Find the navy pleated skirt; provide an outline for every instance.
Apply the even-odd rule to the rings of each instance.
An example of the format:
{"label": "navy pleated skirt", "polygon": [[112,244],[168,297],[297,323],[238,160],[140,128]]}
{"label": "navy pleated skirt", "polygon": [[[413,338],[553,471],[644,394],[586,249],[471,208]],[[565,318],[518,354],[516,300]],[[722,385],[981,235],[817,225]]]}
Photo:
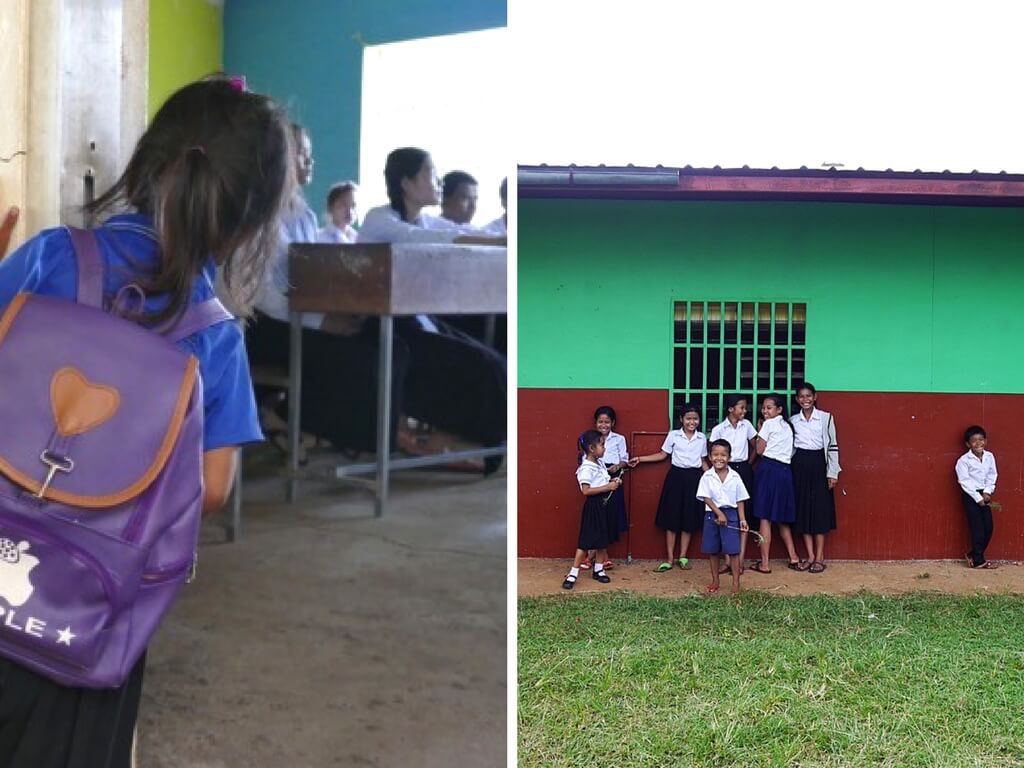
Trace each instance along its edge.
{"label": "navy pleated skirt", "polygon": [[779,523],[791,524],[796,520],[795,499],[791,466],[780,461],[762,456],[756,467],[756,493],[755,504],[758,519]]}

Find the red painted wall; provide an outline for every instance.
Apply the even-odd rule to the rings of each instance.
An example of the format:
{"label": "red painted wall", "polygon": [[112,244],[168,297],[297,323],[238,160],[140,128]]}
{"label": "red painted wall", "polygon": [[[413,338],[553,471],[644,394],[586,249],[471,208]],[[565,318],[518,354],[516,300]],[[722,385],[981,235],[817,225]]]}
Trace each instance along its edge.
{"label": "red painted wall", "polygon": [[[821,393],[818,405],[835,415],[843,470],[836,491],[838,526],[826,542],[826,557],[838,559],[960,559],[968,548],[968,533],[953,469],[957,457],[967,450],[962,441],[963,429],[976,422],[986,428],[999,471],[996,497],[1004,509],[994,513],[995,533],[987,555],[994,559],[1024,559],[1024,442],[1017,433],[1024,420],[1024,396],[899,393]],[[620,416],[615,429],[626,436],[632,456],[659,450],[668,412],[668,392],[649,390],[520,389],[519,394],[519,485],[518,538],[520,556],[569,558],[574,552],[583,498],[575,482],[575,442],[580,432],[591,426],[594,408],[604,404],[612,405]],[[628,549],[634,558],[652,559],[664,557],[664,536],[653,524],[662,481],[670,462],[645,464],[626,476],[631,527]],[[626,557],[625,539],[610,548],[613,559]],[[776,534],[772,556],[785,556]],[[690,548],[690,555],[699,554],[699,534]],[[645,430],[662,432],[658,435],[632,435]]]}

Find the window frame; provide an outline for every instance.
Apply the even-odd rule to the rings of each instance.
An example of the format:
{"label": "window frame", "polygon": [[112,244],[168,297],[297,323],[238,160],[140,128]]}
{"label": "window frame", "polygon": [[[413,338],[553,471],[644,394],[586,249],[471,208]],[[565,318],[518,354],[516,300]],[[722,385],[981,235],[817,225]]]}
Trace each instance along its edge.
{"label": "window frame", "polygon": [[[744,299],[740,298],[703,299],[674,298],[671,303],[672,322],[671,345],[672,350],[669,406],[672,429],[677,425],[679,408],[686,403],[696,403],[701,409],[703,431],[708,432],[725,417],[724,398],[730,394],[742,394],[750,399],[750,420],[756,422],[756,411],[763,396],[773,393],[782,394],[791,399],[793,387],[806,379],[808,336],[807,325],[811,306],[805,298]],[[752,309],[752,339],[744,343],[744,315],[748,304]],[[709,360],[718,355],[717,386],[709,386]],[[731,380],[726,374],[727,350],[735,350],[735,374]],[[735,307],[735,336],[727,336],[727,321],[730,305]],[[749,382],[744,378],[744,351],[752,355]],[[785,371],[781,373],[777,370],[780,350],[784,350]],[[701,365],[699,386],[694,386],[695,365],[698,359]],[[766,352],[767,386],[761,384],[762,366],[765,356]],[[802,342],[794,340],[794,325],[803,329]],[[681,383],[678,363],[681,355],[684,365]],[[694,323],[699,323],[700,338],[696,340]],[[767,328],[767,341],[763,341],[762,322]],[[780,327],[784,323],[786,340],[781,340]],[[794,363],[799,354],[802,358],[802,368]],[[699,308],[699,320],[695,320],[695,308]],[[762,318],[762,310],[767,310],[767,321]],[[784,320],[780,319],[779,309],[784,309]],[[678,333],[680,322],[685,334]],[[725,386],[729,379],[735,387]],[[775,386],[781,379],[785,386]],[[718,332],[711,333],[716,323]]]}

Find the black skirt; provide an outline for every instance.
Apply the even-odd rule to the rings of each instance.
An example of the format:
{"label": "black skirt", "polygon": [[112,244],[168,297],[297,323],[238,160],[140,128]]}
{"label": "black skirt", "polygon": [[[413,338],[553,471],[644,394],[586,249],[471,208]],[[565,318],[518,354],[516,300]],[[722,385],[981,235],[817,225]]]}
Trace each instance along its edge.
{"label": "black skirt", "polygon": [[656,517],[656,526],[667,531],[693,533],[702,529],[705,506],[703,501],[697,499],[696,494],[703,471],[701,468],[682,468],[672,465],[664,482]]}
{"label": "black skirt", "polygon": [[604,505],[603,501],[605,494],[587,496],[582,510],[580,528],[577,547],[584,550],[598,550],[605,549],[612,541],[610,535],[611,527],[608,521],[608,506]]}
{"label": "black skirt", "polygon": [[130,768],[134,731],[140,702],[145,655],[122,686],[115,689],[87,689],[61,686],[6,659],[0,659],[0,764],[7,768]]}
{"label": "black skirt", "polygon": [[747,521],[749,526],[754,529],[756,522],[754,499],[756,489],[753,468],[749,461],[741,462],[730,462],[729,466],[735,470],[740,476],[750,498],[744,501],[744,516]]}
{"label": "black skirt", "polygon": [[822,450],[797,449],[792,460],[792,471],[795,497],[796,517],[794,529],[797,534],[824,534],[836,529],[836,513],[833,492],[828,487],[826,461]]}
{"label": "black skirt", "polygon": [[627,531],[628,527],[628,522],[625,501],[625,491],[624,486],[621,486],[614,491],[607,505],[608,511],[609,524],[612,528],[614,532],[614,540],[618,540],[621,534]]}

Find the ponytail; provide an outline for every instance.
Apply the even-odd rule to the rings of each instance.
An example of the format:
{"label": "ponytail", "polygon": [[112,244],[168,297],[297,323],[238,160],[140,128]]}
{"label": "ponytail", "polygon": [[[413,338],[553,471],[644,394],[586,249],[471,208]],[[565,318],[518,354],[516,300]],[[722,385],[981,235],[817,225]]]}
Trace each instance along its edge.
{"label": "ponytail", "polygon": [[429,155],[425,150],[413,147],[403,147],[392,151],[387,157],[384,173],[387,193],[391,208],[398,212],[403,222],[407,220],[407,212],[404,200],[403,180],[414,178],[420,171]]}
{"label": "ponytail", "polygon": [[294,187],[294,154],[288,124],[282,111],[269,98],[240,89],[226,77],[213,77],[183,86],[162,105],[134,149],[125,171],[110,189],[84,208],[91,216],[131,208],[152,217],[161,247],[160,265],[135,281],[145,293],[168,298],[162,309],[145,317],[146,323],[159,324],[181,315],[190,303],[193,285],[210,257],[221,269],[228,300],[237,314],[248,315],[261,284],[265,267],[277,250],[279,237],[278,218]]}

